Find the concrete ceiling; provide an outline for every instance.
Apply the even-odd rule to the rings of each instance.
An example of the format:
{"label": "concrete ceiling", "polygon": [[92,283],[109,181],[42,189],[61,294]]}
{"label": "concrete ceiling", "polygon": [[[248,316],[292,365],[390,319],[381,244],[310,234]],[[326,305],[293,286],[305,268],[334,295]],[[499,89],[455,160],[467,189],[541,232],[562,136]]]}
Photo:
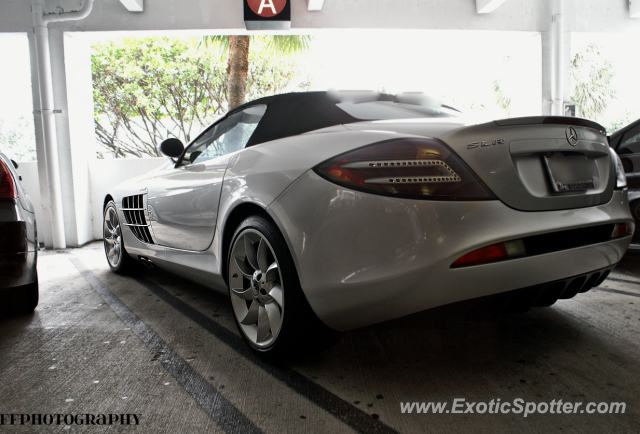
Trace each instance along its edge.
{"label": "concrete ceiling", "polygon": [[[292,0],[291,15],[291,27],[293,32],[303,32],[318,29],[416,29],[515,31],[544,32],[551,27],[550,1],[512,0],[450,0],[446,1],[420,0],[368,0],[364,2],[360,0]],[[52,24],[51,28],[66,31],[140,31],[190,30],[221,32],[245,32],[242,0],[147,0],[142,13],[131,14],[125,5],[134,9],[136,0],[97,0],[90,16],[80,21]],[[600,0],[565,0],[565,31],[574,32],[615,33],[640,32],[640,20],[629,18],[640,14],[640,0],[618,0],[611,2]],[[0,0],[0,32],[29,32],[33,28],[29,0]],[[56,13],[59,8],[66,12],[80,10],[84,0],[46,0],[46,11]]]}

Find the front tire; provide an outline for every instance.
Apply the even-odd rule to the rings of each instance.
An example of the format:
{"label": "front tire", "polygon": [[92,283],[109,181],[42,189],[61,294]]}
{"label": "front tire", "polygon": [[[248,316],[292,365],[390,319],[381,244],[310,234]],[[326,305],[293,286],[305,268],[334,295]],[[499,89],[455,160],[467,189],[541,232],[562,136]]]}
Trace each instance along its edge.
{"label": "front tire", "polygon": [[244,220],[235,231],[228,254],[228,274],[229,294],[236,323],[242,337],[252,350],[264,357],[279,359],[297,354],[322,351],[336,343],[340,335],[323,324],[314,313],[302,291],[291,255],[281,234],[272,222],[261,216],[251,216]]}
{"label": "front tire", "polygon": [[103,238],[105,253],[109,266],[114,273],[119,274],[128,274],[139,270],[142,266],[127,253],[122,235],[122,229],[117,212],[115,202],[111,200],[105,208],[103,219]]}

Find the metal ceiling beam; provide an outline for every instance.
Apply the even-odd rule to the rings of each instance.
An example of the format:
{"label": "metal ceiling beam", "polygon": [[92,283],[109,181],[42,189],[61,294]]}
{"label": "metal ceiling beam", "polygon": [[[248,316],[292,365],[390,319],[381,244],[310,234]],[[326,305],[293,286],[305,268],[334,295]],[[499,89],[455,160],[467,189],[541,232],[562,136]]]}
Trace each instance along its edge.
{"label": "metal ceiling beam", "polygon": [[133,12],[142,12],[143,10],[143,1],[145,0],[120,0],[121,3],[125,6],[128,11]]}
{"label": "metal ceiling beam", "polygon": [[323,6],[324,0],[308,0],[308,11],[321,11]]}
{"label": "metal ceiling beam", "polygon": [[492,12],[507,0],[476,0],[477,12],[479,14],[491,13]]}

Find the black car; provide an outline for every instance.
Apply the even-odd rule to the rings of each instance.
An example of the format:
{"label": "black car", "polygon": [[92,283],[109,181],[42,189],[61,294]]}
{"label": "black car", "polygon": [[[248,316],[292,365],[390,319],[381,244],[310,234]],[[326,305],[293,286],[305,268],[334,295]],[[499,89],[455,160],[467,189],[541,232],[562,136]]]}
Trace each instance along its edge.
{"label": "black car", "polygon": [[[611,134],[609,138],[610,145],[619,155],[623,165],[626,175],[630,208],[637,227],[640,223],[640,120],[638,120]],[[640,248],[640,229],[636,229],[632,239],[632,247]]]}
{"label": "black car", "polygon": [[29,312],[34,310],[38,303],[39,297],[37,270],[37,255],[38,245],[36,221],[32,202],[20,184],[21,179],[15,170],[19,166],[0,152],[0,313],[4,314]]}

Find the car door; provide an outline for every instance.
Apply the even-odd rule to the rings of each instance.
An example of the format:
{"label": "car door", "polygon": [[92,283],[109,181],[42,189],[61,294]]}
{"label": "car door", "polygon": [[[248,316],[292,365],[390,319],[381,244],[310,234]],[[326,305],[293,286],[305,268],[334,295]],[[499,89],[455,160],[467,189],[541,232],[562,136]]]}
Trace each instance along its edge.
{"label": "car door", "polygon": [[231,114],[205,131],[188,147],[176,166],[159,173],[149,179],[147,209],[154,239],[157,244],[172,248],[195,251],[207,250],[213,240],[223,179],[231,154],[244,148],[267,108],[264,104],[248,108]]}
{"label": "car door", "polygon": [[622,162],[626,175],[630,210],[635,221],[636,227],[632,240],[632,246],[636,246],[640,245],[640,217],[640,120],[639,120],[612,134],[610,138],[610,144],[618,154]]}
{"label": "car door", "polygon": [[621,159],[626,173],[629,191],[640,189],[640,125],[637,125],[622,134],[619,144],[616,145],[616,150]]}

